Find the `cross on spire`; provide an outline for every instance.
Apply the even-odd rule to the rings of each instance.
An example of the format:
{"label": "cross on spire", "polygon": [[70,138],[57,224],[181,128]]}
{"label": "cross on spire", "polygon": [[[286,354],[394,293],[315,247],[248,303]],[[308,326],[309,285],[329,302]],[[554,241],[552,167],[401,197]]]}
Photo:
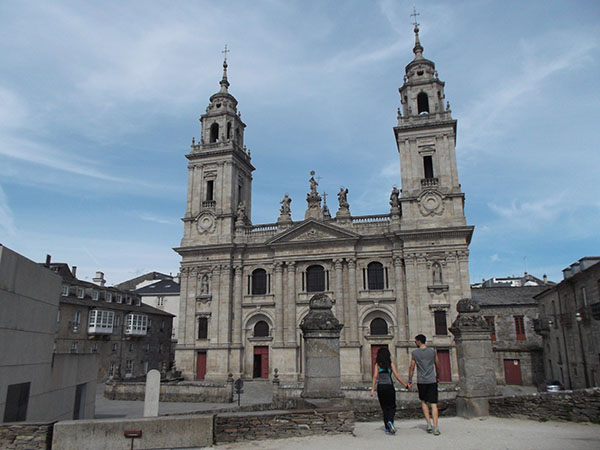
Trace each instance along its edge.
{"label": "cross on spire", "polygon": [[228,51],[227,44],[225,44],[224,50],[222,52],[224,55],[224,62],[228,61],[227,60],[227,53],[231,52],[230,51],[229,49]]}
{"label": "cross on spire", "polygon": [[409,16],[413,17],[414,20],[413,25],[416,27],[420,26],[419,25],[419,23],[417,21],[417,16],[421,15],[420,14],[416,12],[416,8],[414,6],[413,9],[413,13]]}

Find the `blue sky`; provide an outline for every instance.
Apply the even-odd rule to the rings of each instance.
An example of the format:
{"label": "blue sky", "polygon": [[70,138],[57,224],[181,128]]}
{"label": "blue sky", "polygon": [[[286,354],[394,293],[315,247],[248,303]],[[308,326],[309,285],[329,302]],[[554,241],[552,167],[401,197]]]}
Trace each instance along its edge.
{"label": "blue sky", "polygon": [[292,198],[292,217],[302,220],[310,170],[321,176],[319,190],[332,194],[331,208],[340,185],[346,186],[352,215],[386,213],[391,186],[400,183],[400,169],[393,131],[405,65],[412,59],[413,36],[410,13],[417,6],[425,57],[435,62],[458,125],[457,155],[460,181],[465,194],[467,222],[475,227],[470,256],[471,280],[529,272],[559,280],[564,267],[584,256],[600,254],[600,154],[598,146],[600,135],[600,4],[596,1],[312,1],[127,1],[4,1],[0,8],[0,243],[38,262],[51,253],[54,260],[78,266],[78,277],[86,279],[100,269],[111,285],[151,270],[177,273],[180,258],[172,250],[181,240],[187,183],[186,155],[192,138],[201,134],[198,119],[220,85],[223,44],[228,43],[230,92],[238,99],[254,166],[252,222],[256,224],[275,222],[284,192]]}

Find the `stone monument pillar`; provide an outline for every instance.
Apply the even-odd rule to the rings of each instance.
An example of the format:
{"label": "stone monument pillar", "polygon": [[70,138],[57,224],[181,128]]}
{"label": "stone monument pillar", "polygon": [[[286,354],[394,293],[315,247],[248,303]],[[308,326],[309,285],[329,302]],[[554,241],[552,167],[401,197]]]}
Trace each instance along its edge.
{"label": "stone monument pillar", "polygon": [[458,364],[460,392],[457,396],[457,415],[466,418],[470,418],[489,415],[489,406],[488,399],[496,394],[495,359],[493,355],[490,334],[491,329],[481,315],[479,306],[473,299],[461,299],[457,305],[458,316],[450,329],[455,338]]}
{"label": "stone monument pillar", "polygon": [[316,294],[311,299],[309,305],[310,311],[300,324],[305,344],[305,377],[302,397],[312,399],[342,398],[344,396],[341,390],[340,373],[340,352],[339,343],[340,333],[343,326],[332,312],[332,301],[326,294]]}

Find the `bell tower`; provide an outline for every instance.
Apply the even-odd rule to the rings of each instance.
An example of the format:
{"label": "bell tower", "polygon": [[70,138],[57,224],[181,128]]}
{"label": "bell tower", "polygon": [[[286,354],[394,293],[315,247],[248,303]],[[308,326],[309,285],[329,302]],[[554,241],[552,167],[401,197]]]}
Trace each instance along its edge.
{"label": "bell tower", "polygon": [[398,123],[394,130],[398,150],[400,157],[402,190],[401,194],[402,220],[404,228],[417,229],[467,225],[464,214],[464,197],[458,179],[455,148],[457,122],[451,116],[450,104],[445,100],[444,87],[445,83],[438,78],[438,73],[433,62],[423,57],[423,49],[419,37],[419,23],[414,22],[415,44],[413,50],[415,57],[405,68],[404,82],[399,91],[401,99],[401,106],[398,110]]}
{"label": "bell tower", "polygon": [[185,156],[188,160],[188,188],[186,212],[184,219],[184,235],[181,243],[181,247],[203,244],[224,244],[233,242],[235,224],[250,224],[251,210],[251,193],[252,173],[255,169],[251,163],[250,153],[244,145],[244,130],[246,126],[242,121],[241,114],[237,109],[237,100],[228,91],[230,84],[227,77],[227,48],[225,46],[222,78],[220,82],[220,90],[211,96],[205,113],[201,117],[201,135],[198,143],[193,137],[190,153]]}

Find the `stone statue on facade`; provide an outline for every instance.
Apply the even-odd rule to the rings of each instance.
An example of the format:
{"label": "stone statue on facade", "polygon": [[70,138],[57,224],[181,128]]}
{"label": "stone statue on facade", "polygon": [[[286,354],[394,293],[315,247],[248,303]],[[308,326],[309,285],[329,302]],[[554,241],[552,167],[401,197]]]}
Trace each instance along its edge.
{"label": "stone statue on facade", "polygon": [[344,187],[341,187],[339,192],[338,193],[338,200],[340,209],[349,207],[347,200],[348,188],[344,189]]}
{"label": "stone statue on facade", "polygon": [[204,274],[201,279],[200,288],[200,294],[203,295],[207,295],[209,292],[209,286],[208,275],[206,274]]}
{"label": "stone statue on facade", "polygon": [[290,205],[292,201],[288,195],[287,192],[284,196],[284,197],[280,203],[282,205],[280,209],[280,214],[283,215],[290,215],[291,211]]}
{"label": "stone statue on facade", "polygon": [[321,207],[321,202],[322,198],[317,191],[318,182],[314,179],[315,171],[310,171],[311,177],[309,180],[310,186],[310,191],[307,195],[307,199],[308,207],[305,213],[305,219],[312,218],[310,217],[320,220],[324,220],[323,211]]}
{"label": "stone statue on facade", "polygon": [[236,227],[240,227],[245,226],[247,222],[246,207],[244,203],[245,202],[240,202],[236,213],[236,221],[235,223]]}
{"label": "stone statue on facade", "polygon": [[337,195],[338,196],[339,208],[336,214],[336,219],[341,223],[347,223],[350,218],[350,214],[349,205],[348,201],[347,201],[348,189],[340,186],[340,190]]}
{"label": "stone statue on facade", "polygon": [[390,204],[392,208],[392,209],[400,207],[399,206],[399,193],[400,193],[397,187],[397,186],[394,185],[390,196]]}

